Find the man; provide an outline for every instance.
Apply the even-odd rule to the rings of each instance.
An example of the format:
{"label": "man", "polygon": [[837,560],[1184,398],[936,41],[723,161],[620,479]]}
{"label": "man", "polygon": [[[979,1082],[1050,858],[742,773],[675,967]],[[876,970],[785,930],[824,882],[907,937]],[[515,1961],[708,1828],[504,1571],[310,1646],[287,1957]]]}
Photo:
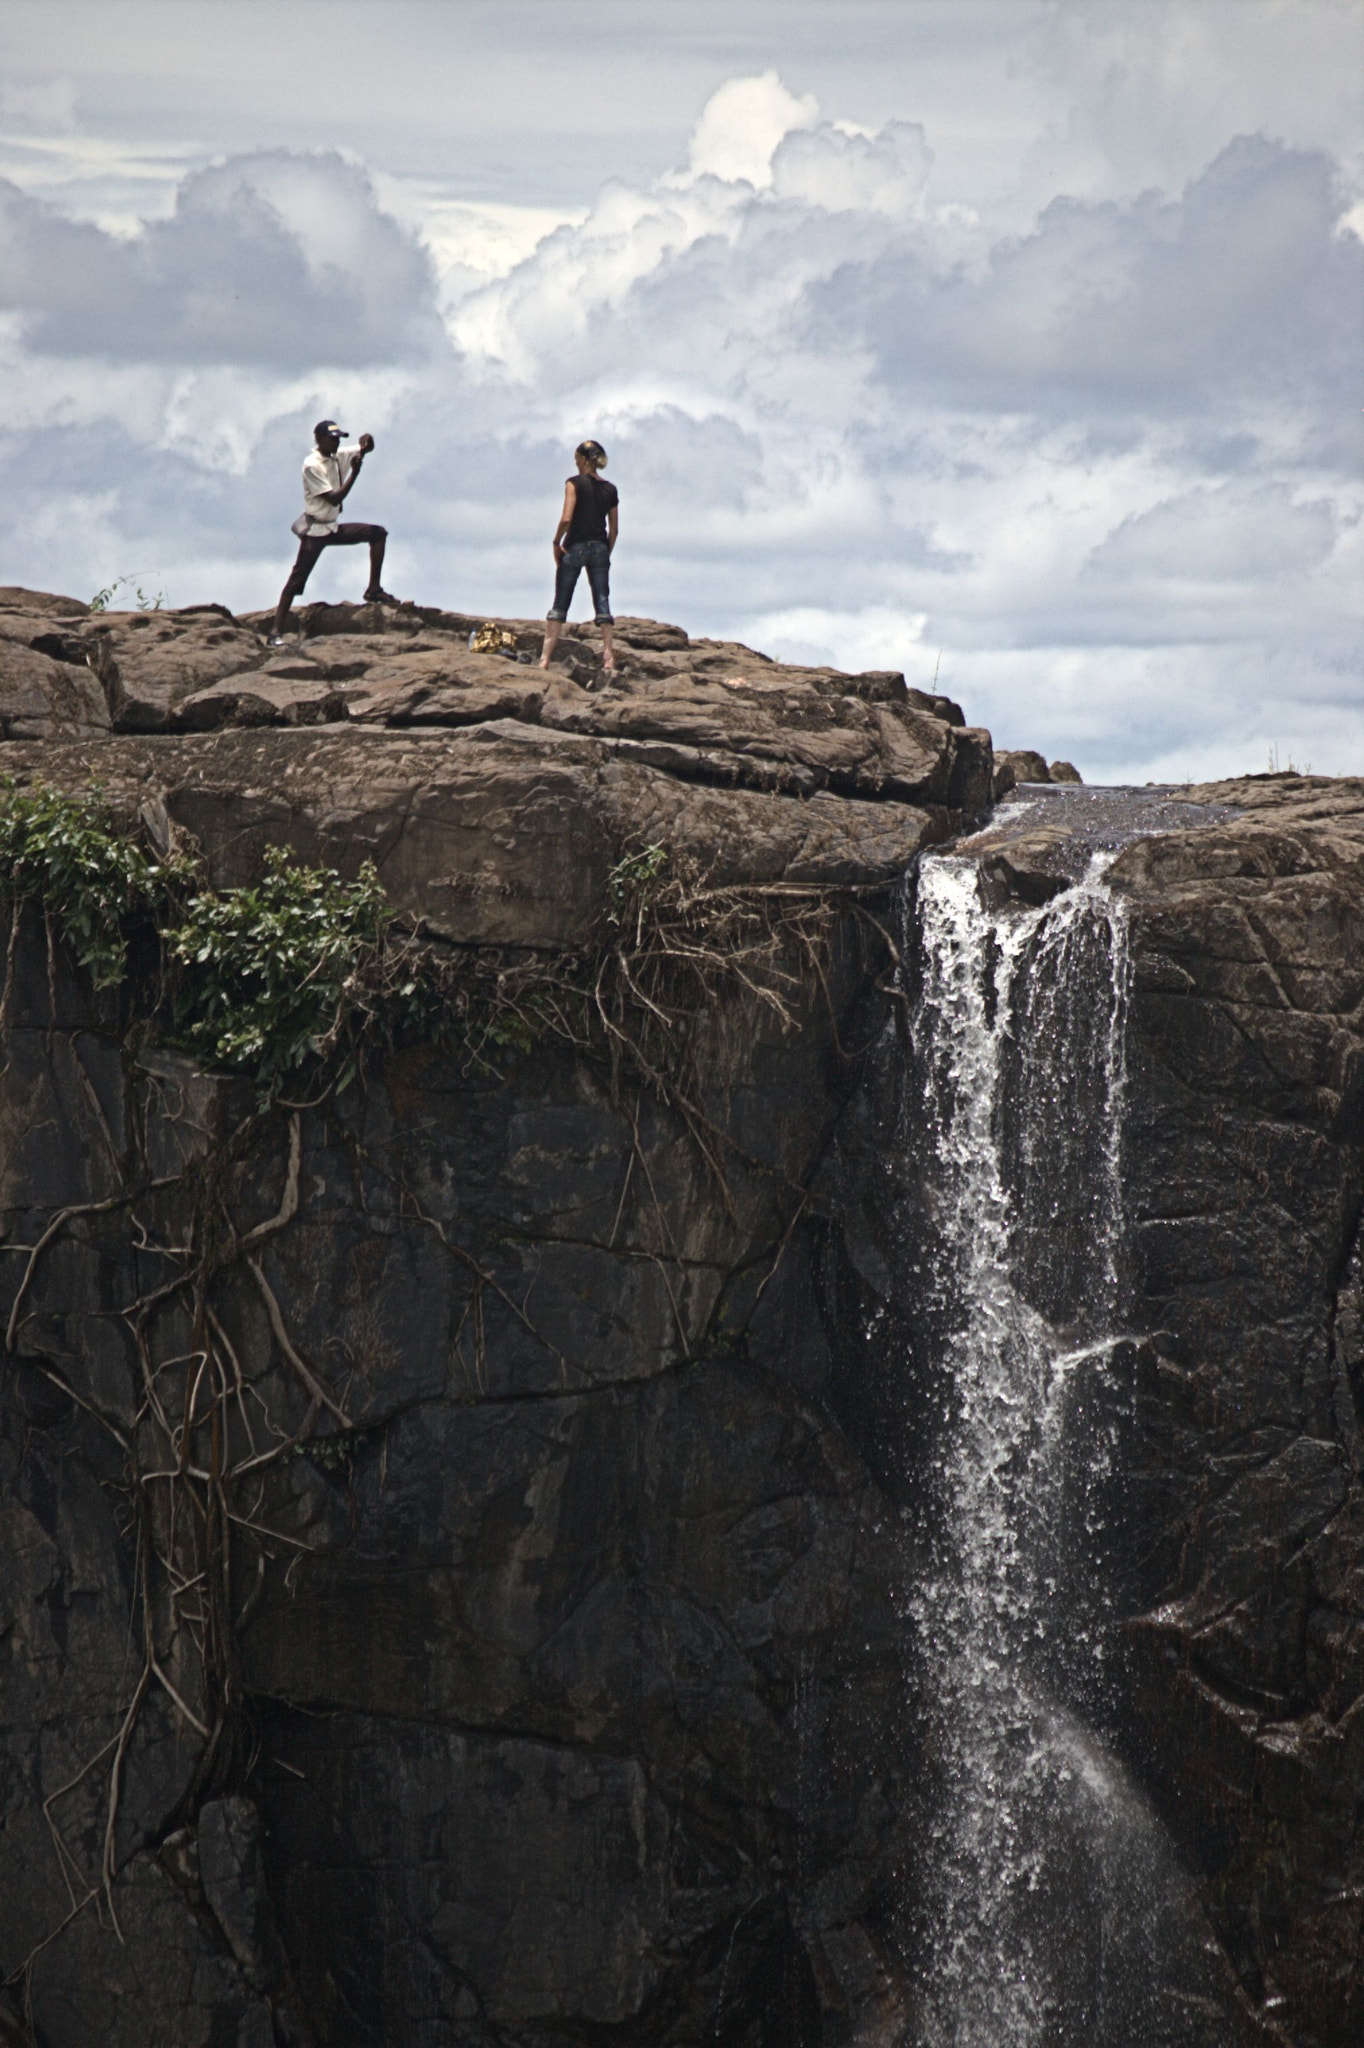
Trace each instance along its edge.
{"label": "man", "polygon": [[303,463],[304,512],[292,529],[299,537],[298,555],[280,597],[270,642],[273,647],[283,644],[292,603],[302,592],[321,552],[328,546],[368,544],[370,552],[370,574],[364,602],[394,605],[399,602],[381,587],[381,574],[388,532],[383,526],[352,522],[339,523],[340,509],[359,475],[364,458],[375,447],[373,436],[364,432],[356,444],[342,445],[344,431],[332,419],[323,419],[314,427],[315,447]]}

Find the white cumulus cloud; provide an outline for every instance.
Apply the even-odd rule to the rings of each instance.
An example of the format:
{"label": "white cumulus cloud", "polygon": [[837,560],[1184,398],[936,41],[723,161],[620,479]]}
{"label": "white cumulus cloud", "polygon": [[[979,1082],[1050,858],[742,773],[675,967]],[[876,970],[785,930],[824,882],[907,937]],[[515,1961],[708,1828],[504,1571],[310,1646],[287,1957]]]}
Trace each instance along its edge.
{"label": "white cumulus cloud", "polygon": [[811,126],[817,117],[818,105],[813,96],[793,97],[773,69],[757,76],[731,79],[712,95],[704,108],[691,139],[688,162],[693,176],[712,176],[725,181],[745,181],[759,188],[772,184],[772,158],[779,144],[793,131]]}

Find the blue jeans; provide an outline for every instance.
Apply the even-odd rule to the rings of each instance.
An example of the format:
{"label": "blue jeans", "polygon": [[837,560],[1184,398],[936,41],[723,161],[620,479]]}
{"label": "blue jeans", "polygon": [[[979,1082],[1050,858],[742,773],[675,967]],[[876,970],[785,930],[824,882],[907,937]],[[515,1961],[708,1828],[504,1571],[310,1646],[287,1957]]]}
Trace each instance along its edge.
{"label": "blue jeans", "polygon": [[610,552],[606,541],[593,540],[574,544],[564,550],[563,559],[557,564],[554,603],[547,615],[550,621],[565,621],[580,573],[586,569],[595,608],[595,619],[598,624],[613,623],[609,597],[609,574]]}

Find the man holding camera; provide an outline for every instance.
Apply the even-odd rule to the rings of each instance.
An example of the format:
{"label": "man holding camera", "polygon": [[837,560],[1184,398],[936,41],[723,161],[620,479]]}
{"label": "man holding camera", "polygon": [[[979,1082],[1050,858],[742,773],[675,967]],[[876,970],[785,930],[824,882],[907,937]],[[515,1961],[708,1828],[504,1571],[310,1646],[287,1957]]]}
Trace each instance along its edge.
{"label": "man holding camera", "polygon": [[387,536],[384,526],[339,520],[342,506],[359,475],[364,458],[375,447],[373,436],[364,432],[357,443],[343,445],[343,431],[333,419],[323,419],[314,427],[315,447],[303,464],[304,511],[291,528],[299,539],[298,555],[279,599],[270,645],[283,645],[292,603],[302,592],[324,547],[367,544],[370,551],[370,576],[363,602],[394,605],[400,602],[384,590],[380,582]]}

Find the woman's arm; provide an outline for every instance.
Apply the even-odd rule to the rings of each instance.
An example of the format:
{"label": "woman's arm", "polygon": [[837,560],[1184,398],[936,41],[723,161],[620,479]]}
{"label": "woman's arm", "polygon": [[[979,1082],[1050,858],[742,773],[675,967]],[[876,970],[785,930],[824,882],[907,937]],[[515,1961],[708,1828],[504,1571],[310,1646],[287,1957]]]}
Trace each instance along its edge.
{"label": "woman's arm", "polygon": [[563,559],[563,542],[571,523],[575,507],[576,495],[574,479],[566,481],[563,505],[558,525],[555,531],[553,542],[553,553],[556,564]]}
{"label": "woman's arm", "polygon": [[607,523],[608,543],[608,553],[612,552],[616,543],[618,532],[618,506],[614,505],[609,510]]}

